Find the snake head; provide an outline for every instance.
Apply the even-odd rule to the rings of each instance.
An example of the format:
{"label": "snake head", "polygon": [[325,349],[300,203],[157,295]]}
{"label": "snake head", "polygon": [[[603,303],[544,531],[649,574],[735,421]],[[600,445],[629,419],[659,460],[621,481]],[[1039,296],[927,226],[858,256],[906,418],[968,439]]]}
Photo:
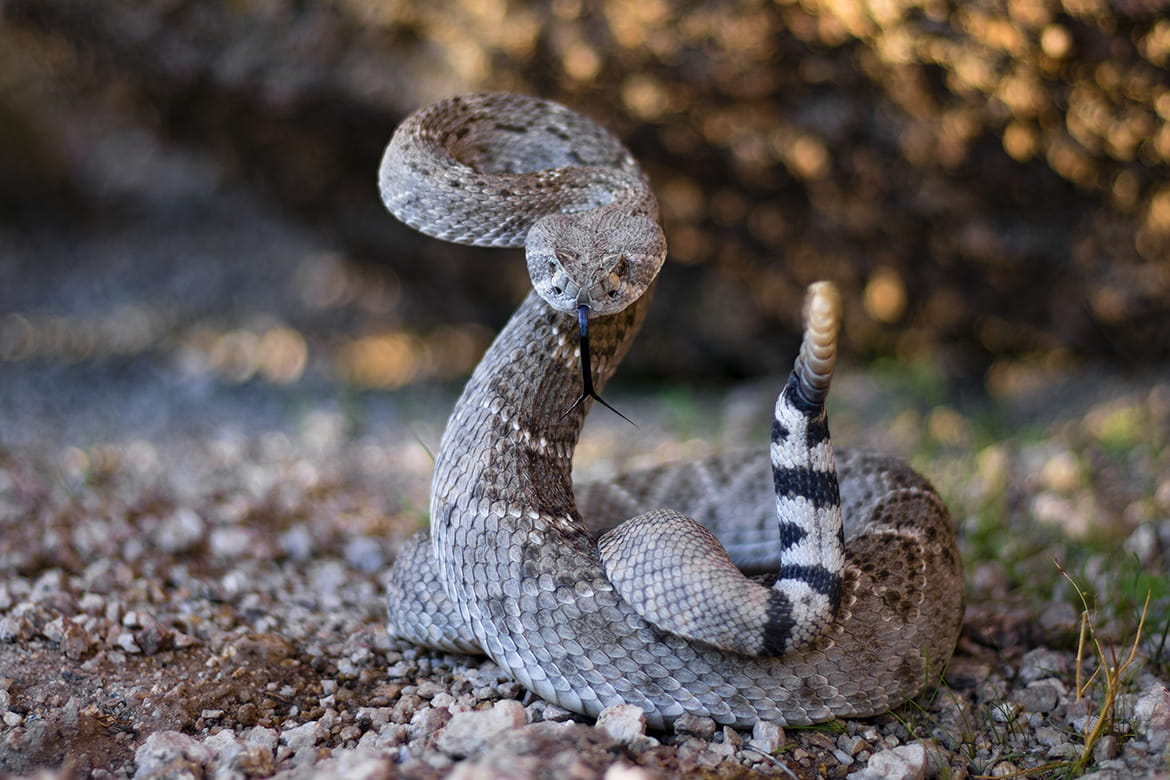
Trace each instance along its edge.
{"label": "snake head", "polygon": [[662,231],[656,220],[621,209],[604,207],[585,212],[549,215],[537,221],[530,230],[525,243],[528,268],[536,292],[555,310],[575,313],[583,306],[588,308],[590,316],[613,314],[624,309],[643,295],[656,277],[666,257],[666,242]]}

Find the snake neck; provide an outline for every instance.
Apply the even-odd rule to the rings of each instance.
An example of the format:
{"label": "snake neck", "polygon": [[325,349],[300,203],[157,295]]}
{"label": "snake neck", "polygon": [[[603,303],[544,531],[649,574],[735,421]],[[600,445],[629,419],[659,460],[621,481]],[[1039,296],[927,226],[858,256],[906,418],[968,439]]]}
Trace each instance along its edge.
{"label": "snake neck", "polygon": [[[499,533],[517,529],[539,533],[555,529],[559,539],[586,535],[575,505],[571,477],[572,456],[591,400],[564,415],[581,392],[576,316],[555,311],[531,292],[486,352],[458,400],[442,438],[432,486],[431,515],[437,550],[469,541],[472,535]],[[649,291],[622,312],[589,321],[595,387],[600,390],[623,358],[645,316],[653,290]],[[459,528],[469,529],[468,534],[456,533]]]}

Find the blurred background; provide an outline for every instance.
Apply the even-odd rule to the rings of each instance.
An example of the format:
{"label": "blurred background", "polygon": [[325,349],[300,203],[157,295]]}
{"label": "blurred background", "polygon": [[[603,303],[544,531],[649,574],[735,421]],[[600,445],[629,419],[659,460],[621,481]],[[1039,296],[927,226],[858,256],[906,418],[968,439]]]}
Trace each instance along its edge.
{"label": "blurred background", "polygon": [[382,149],[400,118],[426,102],[468,90],[516,90],[560,100],[617,131],[647,168],[661,202],[671,252],[651,317],[620,377],[627,383],[670,381],[712,386],[780,373],[790,364],[804,285],[818,278],[834,279],[847,297],[846,351],[853,362],[926,366],[946,388],[993,395],[1012,392],[1024,376],[1102,366],[1115,373],[1165,365],[1170,349],[1170,17],[1165,2],[1085,0],[881,0],[716,0],[676,3],[659,0],[137,0],[0,0],[0,364],[11,416],[68,415],[114,372],[118,388],[163,381],[175,404],[229,385],[248,415],[264,414],[247,388],[259,384],[394,389],[463,377],[529,285],[519,253],[454,247],[416,235],[383,212],[374,182]]}
{"label": "blurred background", "polygon": [[[1068,648],[1060,678],[1079,708],[1047,723],[1072,740],[1085,723],[1109,723],[1110,757],[1133,736],[1085,704],[1084,690],[1119,672],[1116,657],[1081,687],[1082,610],[1093,604],[1100,635],[1141,649],[1160,686],[1170,670],[1170,0],[0,0],[0,573],[0,616],[28,628],[0,642],[0,677],[31,725],[6,731],[0,769],[57,764],[79,745],[107,759],[111,734],[128,757],[141,734],[136,700],[159,728],[203,729],[202,707],[244,713],[221,695],[221,659],[269,659],[224,643],[242,632],[282,632],[317,673],[375,635],[384,617],[376,578],[426,516],[433,455],[459,386],[530,286],[520,251],[474,250],[425,238],[394,221],[377,197],[377,165],[396,124],[414,109],[457,92],[510,89],[559,100],[615,130],[646,168],[661,202],[670,254],[643,332],[605,395],[640,427],[597,408],[575,453],[575,474],[587,477],[767,439],[774,394],[795,353],[804,286],[832,278],[847,299],[844,357],[831,397],[834,443],[899,453],[930,477],[952,509],[967,569],[966,668],[994,703],[939,717],[963,732],[945,745],[1018,758],[1030,729],[1008,691],[1053,656],[1014,665],[1030,647]],[[210,638],[186,666],[84,665],[92,679],[112,682],[79,711],[101,727],[75,727],[85,678],[60,671],[78,660],[72,620],[105,595],[108,616],[80,646],[121,657],[132,614]],[[197,705],[190,717],[166,715],[166,697],[143,699],[142,679],[195,681],[158,687]],[[381,682],[382,656],[364,651],[362,679]],[[307,717],[330,700],[316,694],[292,707]],[[909,719],[938,734],[933,714]],[[1048,739],[1034,754],[1052,766]]]}

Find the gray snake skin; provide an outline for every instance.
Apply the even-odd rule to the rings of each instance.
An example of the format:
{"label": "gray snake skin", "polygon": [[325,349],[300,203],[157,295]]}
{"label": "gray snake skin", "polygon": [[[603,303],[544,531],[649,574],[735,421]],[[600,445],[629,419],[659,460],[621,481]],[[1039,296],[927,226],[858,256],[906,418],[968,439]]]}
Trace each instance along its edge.
{"label": "gray snake skin", "polygon": [[392,634],[440,650],[486,654],[532,692],[573,711],[595,717],[605,706],[629,702],[642,708],[651,727],[664,728],[686,712],[742,728],[763,720],[792,725],[881,713],[916,695],[940,673],[956,643],[963,611],[962,568],[949,515],[930,483],[895,458],[832,448],[824,408],[835,357],[842,306],[833,286],[822,282],[810,288],[802,352],[777,400],[770,448],[656,468],[573,490],[570,463],[590,402],[581,403],[583,333],[587,324],[599,389],[616,369],[643,320],[666,249],[648,182],[622,144],[595,123],[557,104],[524,96],[491,94],[451,98],[414,114],[399,126],[379,171],[382,197],[396,217],[425,233],[449,240],[493,246],[524,246],[534,287],[483,357],[457,403],[440,444],[432,487],[429,530],[412,537],[394,564],[387,589]]}

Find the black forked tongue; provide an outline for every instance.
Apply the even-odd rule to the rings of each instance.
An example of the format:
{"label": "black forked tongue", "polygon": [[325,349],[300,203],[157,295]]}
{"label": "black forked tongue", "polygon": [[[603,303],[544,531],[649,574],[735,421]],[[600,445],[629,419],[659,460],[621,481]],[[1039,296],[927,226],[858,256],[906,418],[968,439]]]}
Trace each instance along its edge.
{"label": "black forked tongue", "polygon": [[588,334],[588,324],[589,306],[581,305],[577,309],[579,328],[579,346],[583,383],[583,392],[561,416],[562,420],[577,408],[588,398],[594,399],[632,425],[637,428],[635,423],[602,398],[594,389],[591,367],[591,361]]}

